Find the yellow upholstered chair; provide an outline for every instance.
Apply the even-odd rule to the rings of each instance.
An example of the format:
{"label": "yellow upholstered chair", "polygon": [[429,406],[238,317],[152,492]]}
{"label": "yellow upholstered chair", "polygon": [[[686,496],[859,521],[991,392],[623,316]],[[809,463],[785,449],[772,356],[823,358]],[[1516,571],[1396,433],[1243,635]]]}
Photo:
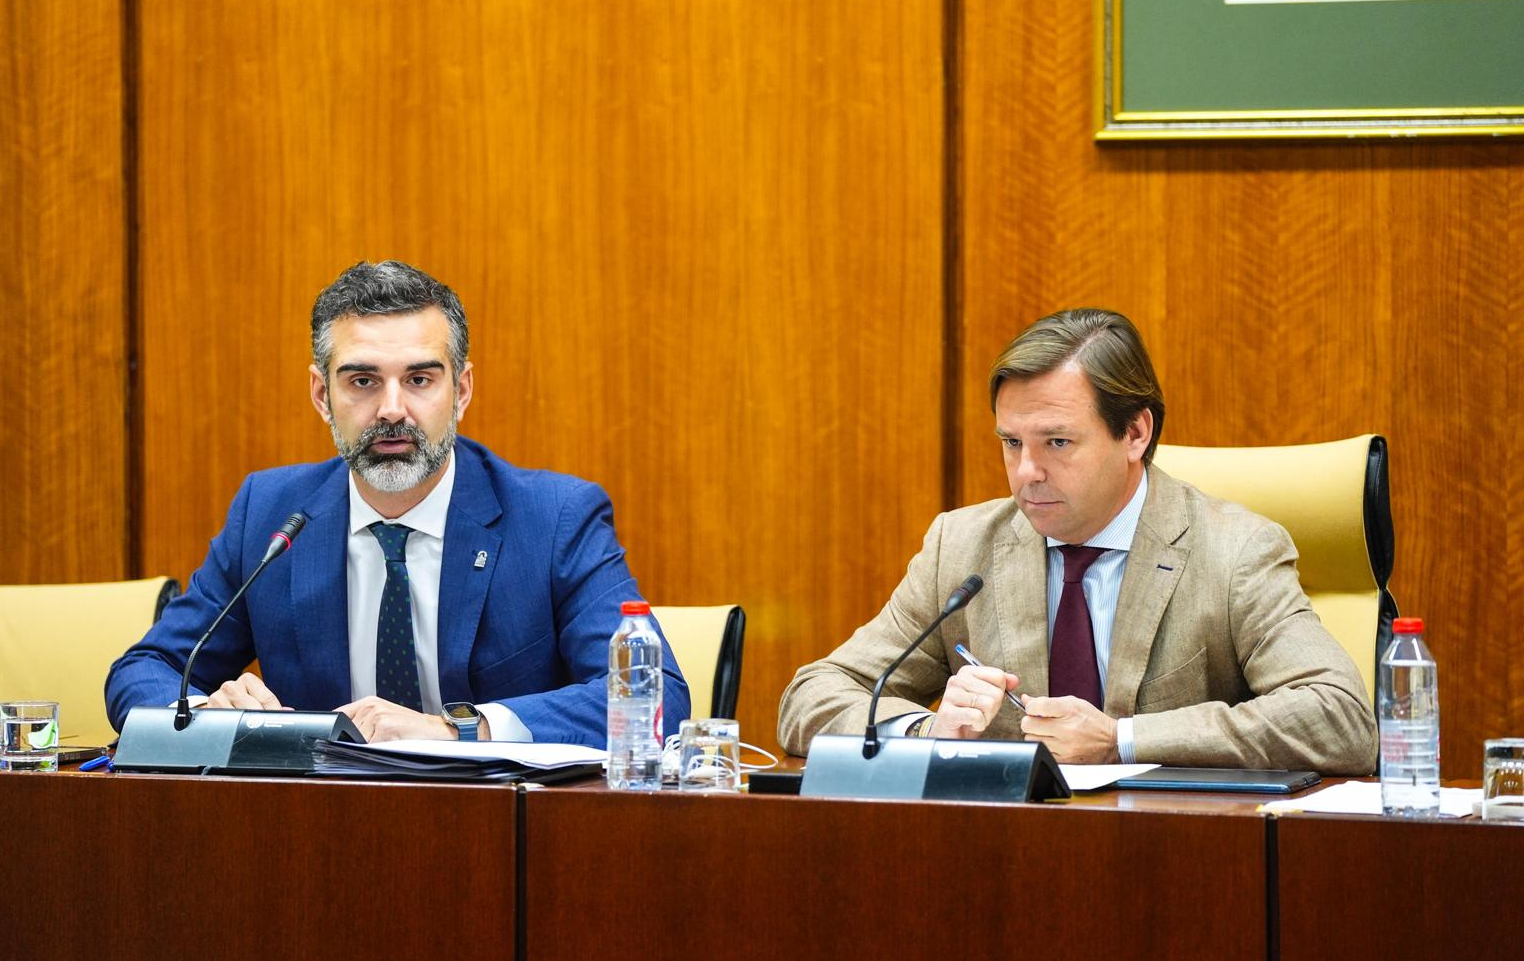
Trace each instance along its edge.
{"label": "yellow upholstered chair", "polygon": [[1386,586],[1393,567],[1394,537],[1390,510],[1386,442],[1380,435],[1365,435],[1340,441],[1294,446],[1241,448],[1206,448],[1159,445],[1153,462],[1165,472],[1216,497],[1238,503],[1285,526],[1297,548],[1299,580],[1324,625],[1354,659],[1373,705],[1376,667],[1398,609]]}
{"label": "yellow upholstered chair", "polygon": [[179,593],[178,583],[166,576],[135,581],[64,585],[0,585],[0,700],[50,700],[60,704],[60,729],[65,745],[109,745],[116,737],[105,711],[104,685],[109,666],[148,631],[168,601]]}
{"label": "yellow upholstered chair", "polygon": [[734,718],[739,690],[746,615],[740,606],[731,605],[702,607],[653,607],[652,611],[689,686],[692,718]]}

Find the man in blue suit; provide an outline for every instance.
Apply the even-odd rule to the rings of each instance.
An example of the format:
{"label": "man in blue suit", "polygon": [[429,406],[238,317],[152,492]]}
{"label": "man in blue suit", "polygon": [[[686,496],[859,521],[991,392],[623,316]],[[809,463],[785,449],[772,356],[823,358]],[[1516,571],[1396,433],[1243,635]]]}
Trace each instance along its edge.
{"label": "man in blue suit", "polygon": [[[311,401],[329,426],[340,458],[258,472],[246,478],[201,568],[148,634],[113,665],[106,684],[107,711],[119,731],[132,706],[172,704],[191,647],[262,559],[271,535],[296,510],[310,518],[288,556],[279,557],[233,608],[196,659],[192,685],[206,708],[341,710],[369,740],[405,738],[528,740],[605,744],[607,641],[620,622],[620,602],[641,599],[614,532],[611,503],[600,487],[570,476],[516,468],[455,431],[473,396],[465,315],[454,292],[414,267],[389,261],[351,267],[317,298],[312,319]],[[689,712],[688,690],[669,648],[664,651],[664,728],[670,733]],[[263,678],[243,670],[257,657]]]}

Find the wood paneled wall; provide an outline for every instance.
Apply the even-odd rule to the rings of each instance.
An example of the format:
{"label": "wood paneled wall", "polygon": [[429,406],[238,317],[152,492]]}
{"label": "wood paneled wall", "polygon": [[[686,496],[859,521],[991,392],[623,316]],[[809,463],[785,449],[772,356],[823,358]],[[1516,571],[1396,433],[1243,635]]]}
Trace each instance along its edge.
{"label": "wood paneled wall", "polygon": [[[661,603],[743,602],[752,616],[740,714],[747,737],[771,744],[777,697],[795,666],[827,651],[881,605],[936,510],[1005,493],[983,388],[987,362],[1024,324],[1061,306],[1104,305],[1130,314],[1145,332],[1169,396],[1168,440],[1202,444],[1300,443],[1377,430],[1390,438],[1399,553],[1393,588],[1405,612],[1426,616],[1441,665],[1446,775],[1476,775],[1482,737],[1524,731],[1524,660],[1512,655],[1522,582],[1519,460],[1512,437],[1524,278],[1524,143],[1479,141],[1098,145],[1092,141],[1093,5],[981,0],[731,2],[290,2],[25,4],[4,0],[0,64],[0,209],[21,256],[0,263],[0,287],[11,310],[0,341],[25,367],[20,417],[5,418],[5,519],[56,518],[1,561],[0,580],[71,580],[193,570],[244,472],[330,454],[328,437],[305,400],[308,313],[314,294],[350,262],[395,256],[415,262],[457,287],[471,316],[479,395],[462,429],[518,463],[576,472],[606,485],[642,588]],[[122,170],[135,166],[139,230],[126,237]],[[122,100],[124,45],[137,97]],[[956,181],[956,205],[943,205],[944,172]],[[136,313],[125,312],[129,283],[141,289]]]}
{"label": "wood paneled wall", "polygon": [[796,667],[835,645],[880,607],[941,501],[941,5],[933,0],[883,6],[875,0],[781,3],[239,3],[143,6],[141,132],[145,447],[145,569],[185,575],[199,563],[243,474],[266,466],[333,455],[330,438],[306,398],[309,308],[318,291],[355,260],[397,257],[421,266],[457,289],[471,319],[477,395],[461,429],[518,464],[577,473],[608,488],[631,565],[647,596],[662,604],[743,603],[750,615],[739,717],[748,740],[774,744],[777,698]]}
{"label": "wood paneled wall", "polygon": [[0,233],[6,253],[0,257],[0,353],[12,375],[10,400],[0,422],[0,518],[12,536],[0,557],[0,583],[34,583],[120,579],[128,573],[126,195],[124,178],[121,14],[115,0],[86,0],[69,4],[0,0]]}
{"label": "wood paneled wall", "polygon": [[1519,399],[1519,324],[1524,295],[1524,141],[1099,145],[1092,141],[1093,3],[1041,4],[967,0],[961,43],[963,250],[961,500],[971,502],[1007,493],[990,419],[986,379],[990,362],[1023,325],[1064,306],[1104,306],[1128,314],[1143,332],[1167,396],[1166,440],[1191,445],[1251,445],[1321,441],[1374,431],[1389,438],[1397,554],[1392,589],[1404,613],[1424,617],[1440,670],[1443,768],[1447,777],[1479,776],[1482,739],[1524,731],[1524,661],[1513,651],[1521,635],[1520,457],[1514,426]]}

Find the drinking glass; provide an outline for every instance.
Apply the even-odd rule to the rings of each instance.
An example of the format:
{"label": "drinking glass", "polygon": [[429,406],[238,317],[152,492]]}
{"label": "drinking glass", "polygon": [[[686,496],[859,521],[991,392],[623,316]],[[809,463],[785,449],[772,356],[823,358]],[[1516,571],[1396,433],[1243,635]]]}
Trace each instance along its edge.
{"label": "drinking glass", "polygon": [[711,792],[736,792],[740,789],[739,726],[736,720],[711,718],[699,720],[684,720],[680,726],[679,751],[679,790],[684,791]]}
{"label": "drinking glass", "polygon": [[0,702],[0,770],[24,772],[51,772],[58,770],[59,708],[57,702],[41,701]]}
{"label": "drinking glass", "polygon": [[1505,820],[1524,821],[1524,738],[1500,738],[1485,740],[1484,758],[1483,820]]}

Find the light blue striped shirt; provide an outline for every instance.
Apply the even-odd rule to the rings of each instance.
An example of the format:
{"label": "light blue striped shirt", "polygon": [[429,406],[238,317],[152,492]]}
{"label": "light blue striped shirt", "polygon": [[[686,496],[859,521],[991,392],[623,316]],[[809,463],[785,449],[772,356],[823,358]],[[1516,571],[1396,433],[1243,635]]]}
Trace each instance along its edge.
{"label": "light blue striped shirt", "polygon": [[[1095,652],[1103,695],[1107,680],[1112,631],[1115,619],[1117,603],[1128,558],[1148,489],[1148,478],[1145,470],[1135,494],[1111,522],[1096,535],[1084,542],[1084,546],[1098,547],[1106,551],[1086,570],[1081,582],[1091,619]],[[1063,587],[1064,557],[1059,549],[1065,542],[1048,537],[1047,614],[1050,650],[1054,625]],[[1118,749],[1122,763],[1135,763],[1131,718],[1118,719]]]}

